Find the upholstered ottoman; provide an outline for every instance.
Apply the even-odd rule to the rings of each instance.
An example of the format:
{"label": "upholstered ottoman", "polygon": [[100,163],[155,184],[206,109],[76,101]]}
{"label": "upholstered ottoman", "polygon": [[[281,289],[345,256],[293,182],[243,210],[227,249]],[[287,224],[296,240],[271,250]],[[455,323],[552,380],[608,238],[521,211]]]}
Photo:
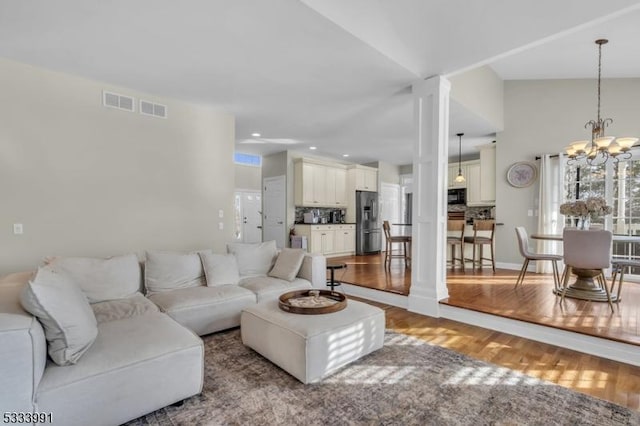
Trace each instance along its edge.
{"label": "upholstered ottoman", "polygon": [[245,308],[241,315],[241,332],[242,342],[305,384],[317,381],[339,368],[363,356],[381,348],[384,341],[385,319],[384,311],[376,307],[349,299],[346,308],[338,312],[318,315],[304,315],[285,312],[280,309],[277,301],[264,302]]}

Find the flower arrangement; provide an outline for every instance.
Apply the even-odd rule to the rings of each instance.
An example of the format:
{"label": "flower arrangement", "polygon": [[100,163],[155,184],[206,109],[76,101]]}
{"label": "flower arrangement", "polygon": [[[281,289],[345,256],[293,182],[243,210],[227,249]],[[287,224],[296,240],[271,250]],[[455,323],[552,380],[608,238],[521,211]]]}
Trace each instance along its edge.
{"label": "flower arrangement", "polygon": [[600,217],[612,213],[612,207],[607,205],[603,197],[590,197],[585,200],[577,200],[573,202],[564,203],[560,207],[560,213],[564,215],[574,217],[578,219],[583,228],[592,220],[596,220]]}

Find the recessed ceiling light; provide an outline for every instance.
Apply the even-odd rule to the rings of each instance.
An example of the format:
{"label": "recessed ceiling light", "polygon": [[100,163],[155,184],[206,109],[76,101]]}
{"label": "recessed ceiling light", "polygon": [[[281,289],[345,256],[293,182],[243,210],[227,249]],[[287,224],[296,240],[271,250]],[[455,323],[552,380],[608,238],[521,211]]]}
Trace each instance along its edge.
{"label": "recessed ceiling light", "polygon": [[309,149],[311,150],[315,150],[318,148],[314,146],[310,146]]}
{"label": "recessed ceiling light", "polygon": [[261,134],[256,132],[257,133],[252,133],[251,136],[254,137],[261,137]]}
{"label": "recessed ceiling light", "polygon": [[349,154],[343,154],[343,157],[349,157]]}

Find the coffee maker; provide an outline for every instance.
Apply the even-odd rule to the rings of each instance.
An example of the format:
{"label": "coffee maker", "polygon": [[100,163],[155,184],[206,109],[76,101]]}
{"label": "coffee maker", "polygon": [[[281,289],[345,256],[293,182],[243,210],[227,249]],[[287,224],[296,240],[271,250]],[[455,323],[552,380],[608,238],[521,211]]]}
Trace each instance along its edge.
{"label": "coffee maker", "polygon": [[335,210],[331,211],[330,216],[331,223],[344,223],[345,211],[343,210]]}

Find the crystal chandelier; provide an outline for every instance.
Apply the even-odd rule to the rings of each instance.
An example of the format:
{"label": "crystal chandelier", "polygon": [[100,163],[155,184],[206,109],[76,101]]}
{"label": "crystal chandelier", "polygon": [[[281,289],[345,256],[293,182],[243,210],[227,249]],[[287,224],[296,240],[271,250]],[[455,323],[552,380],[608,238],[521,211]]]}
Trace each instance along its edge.
{"label": "crystal chandelier", "polygon": [[602,46],[609,41],[605,39],[599,39],[594,42],[598,45],[598,69],[597,92],[597,120],[591,120],[585,124],[585,128],[591,128],[591,140],[585,140],[575,141],[565,148],[566,153],[569,158],[569,163],[575,162],[584,159],[590,165],[604,164],[610,157],[616,162],[621,159],[627,159],[631,157],[631,149],[638,140],[638,138],[632,137],[627,137],[617,138],[613,136],[605,136],[605,128],[614,121],[610,118],[601,118],[600,113],[601,85],[601,56]]}
{"label": "crystal chandelier", "polygon": [[462,173],[461,164],[461,137],[465,134],[463,133],[458,133],[457,135],[459,138],[459,165],[458,174],[454,180],[455,183],[463,183],[465,182],[465,178]]}

